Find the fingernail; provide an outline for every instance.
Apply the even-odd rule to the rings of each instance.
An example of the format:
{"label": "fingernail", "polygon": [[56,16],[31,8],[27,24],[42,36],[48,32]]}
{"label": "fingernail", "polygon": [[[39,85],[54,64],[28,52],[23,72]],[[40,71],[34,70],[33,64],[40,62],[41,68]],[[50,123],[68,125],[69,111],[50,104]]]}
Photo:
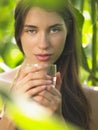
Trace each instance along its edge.
{"label": "fingernail", "polygon": [[45,85],[41,86],[42,89],[46,89],[47,86],[43,86]]}
{"label": "fingernail", "polygon": [[25,69],[26,69],[30,68],[30,64],[26,64]]}
{"label": "fingernail", "polygon": [[51,79],[53,78],[49,75],[46,75],[46,78]]}
{"label": "fingernail", "polygon": [[53,82],[50,80],[46,80],[46,83],[51,84]]}
{"label": "fingernail", "polygon": [[26,67],[30,67],[30,64],[26,64]]}
{"label": "fingernail", "polygon": [[39,69],[43,67],[42,66],[38,64],[32,64],[32,66]]}

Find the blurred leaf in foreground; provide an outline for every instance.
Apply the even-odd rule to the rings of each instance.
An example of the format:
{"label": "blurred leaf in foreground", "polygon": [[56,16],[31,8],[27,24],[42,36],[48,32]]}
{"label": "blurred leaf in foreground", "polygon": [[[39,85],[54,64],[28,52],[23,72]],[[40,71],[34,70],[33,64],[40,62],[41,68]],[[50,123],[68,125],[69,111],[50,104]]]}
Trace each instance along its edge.
{"label": "blurred leaf in foreground", "polygon": [[80,130],[79,128],[75,126],[68,123],[66,123],[62,121],[57,117],[53,116],[51,116],[50,118],[49,113],[51,113],[44,108],[35,102],[33,101],[29,101],[22,97],[14,98],[16,97],[15,95],[13,99],[12,96],[13,98],[13,93],[12,95],[10,94],[9,96],[9,93],[0,87],[0,93],[4,100],[5,99],[7,103],[7,109],[6,111],[9,116],[20,129],[25,130],[47,130],[45,129],[50,130]]}

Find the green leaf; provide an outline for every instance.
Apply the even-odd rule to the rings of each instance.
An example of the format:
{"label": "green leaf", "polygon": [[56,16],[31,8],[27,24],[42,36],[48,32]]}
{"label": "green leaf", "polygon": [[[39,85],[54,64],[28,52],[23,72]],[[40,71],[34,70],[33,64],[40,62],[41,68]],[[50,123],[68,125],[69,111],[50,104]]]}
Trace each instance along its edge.
{"label": "green leaf", "polygon": [[82,53],[82,65],[85,70],[90,73],[91,73],[91,71],[88,64],[86,55],[83,47],[81,47]]}
{"label": "green leaf", "polygon": [[7,104],[7,108],[6,110],[7,114],[16,125],[17,126],[21,129],[24,130],[47,130],[45,129],[50,130],[79,130],[81,129],[77,127],[64,121],[64,122],[59,119],[59,118],[54,116],[50,116],[47,110],[35,102],[33,100],[32,102],[27,100],[24,99],[26,98],[21,97],[17,97],[14,93],[14,97],[13,94],[8,95],[10,94],[9,93],[0,87],[0,93],[3,97]]}
{"label": "green leaf", "polygon": [[74,8],[74,11],[77,24],[77,28],[78,28],[81,33],[82,31],[84,21],[84,17],[80,11],[78,9]]}

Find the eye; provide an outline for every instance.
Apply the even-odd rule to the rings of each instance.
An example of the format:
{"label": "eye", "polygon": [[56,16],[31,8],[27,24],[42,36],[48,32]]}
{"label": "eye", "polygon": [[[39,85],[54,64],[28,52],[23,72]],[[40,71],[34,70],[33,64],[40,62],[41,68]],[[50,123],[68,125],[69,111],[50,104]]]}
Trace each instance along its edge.
{"label": "eye", "polygon": [[56,33],[62,30],[58,27],[54,27],[50,29],[51,34],[52,33]]}
{"label": "eye", "polygon": [[25,29],[25,33],[26,32],[30,34],[34,34],[38,31],[35,29],[31,29],[27,28],[29,29]]}

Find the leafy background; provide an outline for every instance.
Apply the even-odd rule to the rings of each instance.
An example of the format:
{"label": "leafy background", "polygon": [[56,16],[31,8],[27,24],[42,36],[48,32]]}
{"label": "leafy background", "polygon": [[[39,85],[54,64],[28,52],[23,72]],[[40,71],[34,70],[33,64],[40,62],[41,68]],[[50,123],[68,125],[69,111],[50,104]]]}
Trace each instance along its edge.
{"label": "leafy background", "polygon": [[[80,1],[75,0],[71,0],[72,3],[74,7],[78,9],[78,10],[84,18],[84,22],[83,27],[81,31],[82,37],[82,59],[83,63],[81,67],[80,65],[80,78],[81,82],[90,86],[91,85],[98,85],[98,0],[78,0]],[[13,20],[14,13],[14,9],[16,2],[16,0],[0,0],[0,72],[7,71],[11,68],[13,68],[17,66],[21,63],[23,59],[23,55],[22,54],[17,47],[14,38],[14,18]],[[82,19],[78,17],[79,23],[81,23]]]}
{"label": "leafy background", "polygon": [[[82,59],[83,63],[80,67],[80,77],[81,83],[83,83],[89,85],[93,85],[98,86],[98,37],[98,0],[71,0],[72,3],[75,8],[77,8],[80,13],[81,13],[82,17],[77,17],[79,22],[79,26],[81,26],[81,22],[83,21],[83,17],[84,17],[84,21],[83,28],[79,31],[81,31],[82,41],[81,45],[82,51]],[[14,9],[16,2],[16,0],[0,0],[0,72],[8,71],[12,68],[16,67],[17,66],[22,62],[23,58],[23,56],[16,45],[14,38],[14,18],[13,20],[14,13]],[[23,108],[25,108],[25,106],[28,106],[26,101],[26,104],[24,100],[24,104],[21,109],[20,106],[15,100],[13,102],[11,95],[10,95],[2,89],[0,87],[0,93],[8,103],[8,113],[12,119],[18,126],[24,130],[30,130],[34,129],[39,130],[53,129],[60,130],[79,130],[79,128],[70,124],[66,124],[62,122],[58,119],[54,117],[49,119],[43,118],[42,119],[42,120],[37,119],[37,121],[34,117],[32,118],[28,117],[30,116],[26,116],[26,112],[22,113]],[[0,109],[2,106],[2,100],[0,100]],[[38,110],[39,108],[38,106],[38,109],[35,109],[34,112]],[[18,100],[19,104],[20,100]],[[25,124],[23,123],[26,122]]]}

